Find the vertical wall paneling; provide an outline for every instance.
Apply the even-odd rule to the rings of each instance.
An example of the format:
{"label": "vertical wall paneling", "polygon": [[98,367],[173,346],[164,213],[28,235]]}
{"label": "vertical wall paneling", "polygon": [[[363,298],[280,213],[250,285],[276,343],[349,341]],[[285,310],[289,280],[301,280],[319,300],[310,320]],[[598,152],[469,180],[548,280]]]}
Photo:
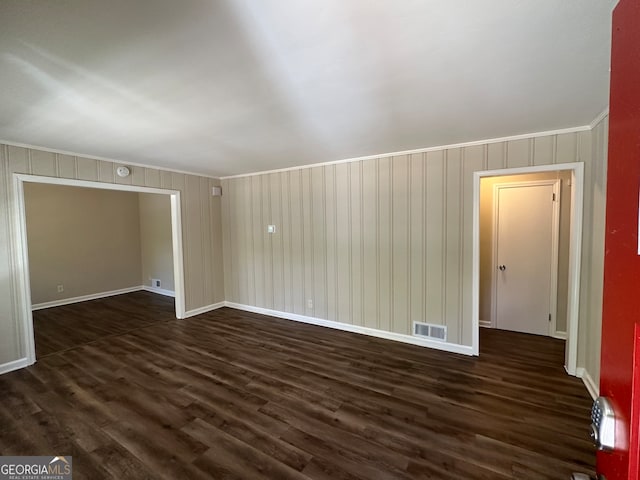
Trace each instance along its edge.
{"label": "vertical wall paneling", "polygon": [[[261,307],[273,308],[286,312],[409,335],[413,320],[448,326],[448,342],[470,345],[472,341],[472,264],[473,172],[590,160],[585,151],[590,143],[590,132],[583,134],[570,133],[389,157],[382,156],[366,160],[296,169],[270,174],[225,179],[232,206],[225,209],[229,248],[246,250],[246,257],[233,253],[231,262],[240,262],[248,273],[253,271],[255,280],[241,281],[247,292],[231,289],[229,301]],[[241,268],[225,268],[227,289],[244,274]],[[267,223],[276,223],[279,232],[271,237],[265,234]],[[234,215],[250,220],[242,228],[236,228]],[[598,273],[587,266],[584,279]],[[590,174],[587,182],[596,182],[595,174]],[[592,229],[599,225],[594,219]]]}
{"label": "vertical wall paneling", "polygon": [[314,315],[320,318],[327,318],[326,265],[326,225],[324,177],[324,167],[316,167],[311,169],[311,227],[312,249],[312,272],[313,276],[312,283],[312,295],[314,310]]}
{"label": "vertical wall paneling", "polygon": [[145,168],[145,185],[149,187],[160,188],[161,184],[160,173],[157,169]]}
{"label": "vertical wall paneling", "polygon": [[378,266],[377,254],[378,246],[378,213],[377,180],[378,160],[362,162],[362,215],[363,283],[363,326],[371,328],[379,328],[378,315]]}
{"label": "vertical wall paneling", "polygon": [[336,210],[336,165],[324,166],[323,185],[323,200],[325,215],[325,262],[326,266],[325,287],[327,315],[326,318],[330,320],[336,321],[338,316],[338,302],[337,287],[338,283],[337,274],[337,253],[338,249],[336,244],[337,234],[336,223],[337,219]]}
{"label": "vertical wall paneling", "polygon": [[[165,171],[161,171],[160,174],[160,188],[167,189],[171,189],[172,174],[171,172]],[[138,168],[134,168],[134,184],[137,184],[136,181],[135,173],[140,171],[142,169]]]}
{"label": "vertical wall paneling", "polygon": [[[99,171],[99,166],[97,160],[91,159],[87,159],[81,157],[77,159],[77,163],[78,179],[81,180],[94,181],[98,181]],[[57,172],[52,176],[56,176],[59,174]]]}
{"label": "vertical wall paneling", "polygon": [[[7,175],[11,175],[13,173],[23,173],[27,174],[31,173],[29,166],[29,152],[27,149],[20,147],[8,146],[7,150],[8,156],[7,160],[8,162],[8,168]],[[12,191],[9,187],[7,191]],[[10,183],[11,179],[8,180]]]}
{"label": "vertical wall paneling", "polygon": [[[10,164],[9,160],[10,154],[9,147],[0,144],[0,202],[5,208],[0,208],[0,241],[4,245],[11,245],[13,236],[12,213],[8,207],[11,203],[10,192],[11,185]],[[4,363],[15,360],[23,356],[21,337],[19,325],[15,322],[1,321],[0,326],[0,362]],[[11,281],[7,284],[2,284],[3,290],[3,301],[0,301],[0,319],[6,319],[17,318],[17,307],[15,297],[15,287]],[[7,255],[0,255],[0,279],[9,279],[14,272],[13,258]]]}
{"label": "vertical wall paneling", "polygon": [[499,169],[506,168],[506,157],[505,153],[506,147],[504,142],[500,142],[487,145],[487,170],[495,170]]}
{"label": "vertical wall paneling", "polygon": [[314,305],[313,301],[314,295],[314,256],[314,244],[312,214],[313,210],[312,179],[310,169],[305,169],[300,171],[300,192],[302,200],[302,215],[303,219],[302,240],[303,278],[303,291],[304,293],[303,302],[306,315],[314,316]]}
{"label": "vertical wall paneling", "polygon": [[[193,215],[186,215],[186,213],[189,209],[190,205],[190,196],[186,194],[182,200],[183,204],[182,210],[183,218],[182,217],[183,225],[183,243],[186,239],[186,234],[191,231]],[[189,278],[185,276],[185,300],[187,304],[191,304],[195,302],[194,292]],[[191,249],[184,253],[184,257],[185,269],[191,268],[194,251]],[[186,190],[187,186],[187,179],[185,175],[177,175],[178,181]],[[146,175],[145,177],[145,183],[146,181]]]}
{"label": "vertical wall paneling", "polygon": [[446,166],[446,179],[445,183],[446,189],[445,216],[445,256],[445,321],[448,328],[448,339],[455,343],[459,343],[461,335],[460,308],[461,279],[460,271],[462,264],[461,246],[462,214],[461,192],[462,158],[461,149],[452,149],[447,151]]}
{"label": "vertical wall paneling", "polygon": [[425,310],[424,321],[436,324],[445,324],[443,295],[444,289],[444,267],[445,263],[444,238],[446,231],[443,227],[445,220],[444,214],[445,204],[445,182],[446,178],[445,163],[445,156],[443,151],[431,152],[426,154],[425,177],[425,196],[426,200],[425,213],[425,250],[424,254],[425,282]]}
{"label": "vertical wall paneling", "polygon": [[[587,161],[584,167],[584,182],[587,187],[584,200],[583,227],[586,232],[594,232],[594,234],[583,237],[582,263],[584,267],[581,271],[581,282],[586,292],[591,292],[593,282],[597,280],[590,275],[590,267],[598,257],[594,255],[594,238],[598,236],[594,230],[594,216],[595,212],[593,207],[595,184],[593,177],[594,171],[598,166],[592,161]],[[591,140],[592,132],[586,132],[588,138],[581,132],[571,139],[567,138],[563,146],[577,158],[584,158],[592,155],[593,144]],[[581,295],[580,302],[580,311],[588,312],[593,294]],[[588,344],[588,337],[590,333],[585,327],[578,330],[579,344]],[[579,349],[578,356],[578,364],[585,364],[589,354],[587,349]]]}
{"label": "vertical wall paneling", "polygon": [[[140,167],[131,167],[131,177],[130,184],[138,186],[146,186],[145,171],[147,169]],[[170,173],[171,172],[165,172]],[[170,174],[169,177],[170,179]]]}
{"label": "vertical wall paneling", "polygon": [[353,323],[352,298],[353,300],[352,268],[353,246],[351,240],[351,226],[353,222],[353,213],[351,189],[351,164],[343,163],[334,166],[334,200],[335,236],[335,254],[336,282],[334,287],[336,299],[336,316],[335,320],[344,323]]}
{"label": "vertical wall paneling", "polygon": [[238,280],[235,288],[237,293],[238,299],[243,302],[250,302],[250,279],[252,270],[253,250],[250,245],[252,237],[251,232],[251,227],[252,217],[250,213],[251,199],[250,195],[251,183],[250,177],[241,179],[239,187],[234,198],[234,214],[237,217],[234,224],[237,232],[235,258],[238,271]]}
{"label": "vertical wall paneling", "polygon": [[391,242],[390,246],[391,254],[391,317],[391,330],[406,334],[410,334],[409,315],[410,290],[409,286],[410,266],[409,259],[411,232],[411,215],[409,198],[410,186],[410,159],[406,156],[393,157],[391,175]]}
{"label": "vertical wall paneling", "polygon": [[263,257],[264,263],[264,295],[266,308],[273,309],[274,305],[274,290],[273,286],[274,280],[274,269],[273,252],[274,246],[273,235],[267,233],[266,229],[268,224],[273,224],[271,198],[271,184],[269,175],[261,175],[262,191],[262,199],[261,204],[262,216],[262,229],[261,233],[264,239],[264,246],[265,248]]}
{"label": "vertical wall paneling", "polygon": [[507,167],[510,168],[524,167],[529,166],[529,160],[530,150],[529,145],[530,139],[522,139],[518,140],[514,140],[506,142],[507,154]]}
{"label": "vertical wall paneling", "polygon": [[231,239],[232,237],[230,229],[231,216],[230,207],[231,203],[230,198],[233,194],[233,190],[230,186],[231,182],[230,180],[223,180],[222,185],[223,195],[221,200],[222,206],[222,217],[225,227],[222,232],[223,246],[225,254],[223,259],[224,279],[225,277],[224,288],[224,299],[233,298],[230,285],[234,278],[232,270],[231,259]]}
{"label": "vertical wall paneling", "polygon": [[[224,278],[223,251],[224,253],[223,239],[221,234],[223,221],[222,216],[222,197],[209,197],[211,202],[211,221],[209,227],[212,239],[211,248],[212,265],[214,282],[214,288],[210,297],[214,303],[218,303],[221,299],[225,299]],[[220,180],[216,179],[212,179],[211,186],[221,186]]]}
{"label": "vertical wall paneling", "polygon": [[292,251],[293,233],[291,223],[291,172],[287,171],[282,173],[281,182],[281,188],[280,192],[281,196],[282,210],[281,220],[282,226],[282,270],[284,294],[284,311],[294,311],[293,300],[293,272]]}
{"label": "vertical wall paneling", "polygon": [[409,159],[408,189],[409,201],[408,221],[409,225],[409,238],[408,261],[409,269],[407,282],[408,294],[408,328],[410,329],[413,321],[424,321],[424,262],[424,216],[425,212],[424,189],[425,169],[424,154],[420,153],[411,155]]}
{"label": "vertical wall paneling", "polygon": [[379,310],[379,329],[393,331],[393,323],[392,300],[393,296],[392,265],[392,241],[393,229],[391,224],[392,206],[392,188],[391,184],[393,180],[392,157],[385,157],[378,160],[378,173],[377,177],[378,199],[378,249],[377,256],[379,273],[377,294]]}
{"label": "vertical wall paneling", "polygon": [[[116,166],[111,162],[104,161],[99,159],[98,164],[99,168],[98,173],[98,180],[102,182],[111,183],[115,183],[115,170]],[[61,171],[60,175],[63,176]]]}
{"label": "vertical wall paneling", "polygon": [[[263,232],[266,227],[263,223],[262,212],[263,208],[262,203],[262,176],[250,177],[250,192],[252,220],[252,255],[249,257],[253,260],[251,266],[255,288],[253,294],[255,305],[265,307],[265,300],[264,257],[264,245],[265,245]],[[225,284],[227,283],[227,279],[225,279]],[[234,296],[230,298],[238,298]]]}
{"label": "vertical wall paneling", "polygon": [[56,166],[56,153],[34,150],[31,154],[31,170],[34,175],[49,176],[55,176],[57,171]]}
{"label": "vertical wall paneling", "polygon": [[186,202],[186,216],[188,220],[188,232],[190,239],[190,243],[187,268],[191,275],[185,279],[187,287],[187,300],[192,304],[206,305],[205,300],[207,292],[204,291],[204,284],[203,243],[201,229],[199,227],[202,218],[201,211],[202,207],[199,177],[191,175],[185,175],[186,190],[185,194]]}
{"label": "vertical wall paneling", "polygon": [[473,332],[472,326],[464,320],[472,317],[472,299],[466,292],[472,292],[472,280],[473,266],[471,261],[473,250],[473,225],[472,221],[473,215],[473,172],[482,171],[485,163],[487,150],[485,146],[472,146],[464,149],[463,172],[462,171],[463,213],[462,232],[461,237],[462,247],[461,292],[461,313],[460,317],[462,334],[461,343],[467,345],[471,345]]}
{"label": "vertical wall paneling", "polygon": [[350,315],[351,323],[357,325],[363,326],[363,290],[362,286],[363,280],[362,221],[362,162],[348,163],[349,179],[350,211],[349,224],[349,238],[345,241],[349,242],[350,262]]}
{"label": "vertical wall paneling", "polygon": [[577,133],[567,133],[567,134],[556,135],[556,163],[564,163],[577,161],[577,141],[578,136]]}
{"label": "vertical wall paneling", "polygon": [[[229,188],[226,194],[228,201],[228,205],[227,211],[229,216],[228,225],[224,230],[229,230],[229,243],[225,249],[228,264],[230,269],[234,274],[231,281],[225,282],[225,291],[229,291],[232,298],[240,298],[240,273],[242,266],[238,260],[240,256],[238,242],[241,240],[237,237],[240,233],[239,229],[240,219],[238,215],[238,210],[242,197],[242,183],[238,183],[236,188]],[[223,189],[223,199],[226,193]]]}
{"label": "vertical wall paneling", "polygon": [[602,320],[600,315],[603,299],[599,294],[603,289],[603,275],[593,275],[593,272],[602,272],[604,267],[605,219],[606,187],[607,155],[608,123],[607,116],[602,121],[598,123],[592,132],[592,170],[590,188],[592,210],[591,235],[591,252],[589,252],[589,271],[592,273],[589,278],[588,291],[592,293],[589,295],[585,315],[587,315],[585,344],[583,349],[585,353],[583,366],[595,385],[598,386],[600,382],[600,363]]}
{"label": "vertical wall paneling", "polygon": [[538,137],[533,140],[534,149],[533,160],[533,165],[547,165],[555,163],[554,160],[554,140],[555,136],[546,136],[544,137]]}
{"label": "vertical wall paneling", "polygon": [[290,196],[289,225],[291,250],[290,255],[291,261],[290,270],[291,300],[292,304],[291,311],[297,314],[305,314],[305,281],[304,234],[303,209],[303,200],[302,177],[299,169],[288,172],[288,189]]}
{"label": "vertical wall paneling", "polygon": [[57,155],[58,169],[58,175],[64,178],[69,178],[73,179],[77,178],[77,166],[76,157],[68,155],[59,154]]}
{"label": "vertical wall paneling", "polygon": [[271,223],[276,224],[276,233],[271,234],[273,251],[272,262],[274,309],[281,311],[285,310],[284,289],[284,266],[283,243],[283,238],[287,233],[283,227],[282,180],[284,173],[270,174],[270,201],[272,216]]}
{"label": "vertical wall paneling", "polygon": [[[212,239],[210,235],[211,230],[207,228],[201,228],[202,240],[202,256],[203,270],[202,274],[203,280],[203,294],[202,303],[207,298],[208,292],[214,291],[213,278],[212,259],[211,251]],[[199,184],[200,214],[200,225],[204,226],[208,225],[212,218],[211,205],[211,198],[210,178],[199,177]],[[161,178],[159,175],[159,185]]]}

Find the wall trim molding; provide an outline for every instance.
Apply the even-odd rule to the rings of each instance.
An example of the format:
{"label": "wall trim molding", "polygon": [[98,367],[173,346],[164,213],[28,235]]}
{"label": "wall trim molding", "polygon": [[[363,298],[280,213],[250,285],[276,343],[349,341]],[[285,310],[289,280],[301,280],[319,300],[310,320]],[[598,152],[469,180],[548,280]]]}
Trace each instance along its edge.
{"label": "wall trim molding", "polygon": [[606,118],[609,114],[609,107],[607,106],[603,111],[598,114],[590,124],[589,126],[592,131],[604,118]]}
{"label": "wall trim molding", "polygon": [[106,161],[114,164],[146,168],[182,174],[204,177],[219,180],[220,178],[215,176],[183,170],[157,166],[148,164],[133,162],[126,160],[122,160],[87,154],[70,151],[56,149],[48,147],[5,140],[0,139],[0,144],[10,146],[29,149],[33,149],[58,154],[84,158],[93,160]]}
{"label": "wall trim molding", "polygon": [[245,311],[319,326],[385,339],[439,350],[448,352],[461,354],[470,356],[474,355],[472,347],[468,346],[419,338],[409,335],[397,333],[333,321],[291,313],[225,301],[224,306]]}
{"label": "wall trim molding", "polygon": [[11,361],[0,365],[0,375],[13,371],[27,367],[31,365],[36,362],[30,362],[28,358],[24,357],[26,358],[21,358],[17,360]]}
{"label": "wall trim molding", "polygon": [[51,301],[32,305],[32,311],[61,306],[87,301],[119,295],[133,292],[143,290],[143,287],[139,286],[135,286],[126,288],[86,295]]}
{"label": "wall trim molding", "polygon": [[[10,246],[10,261],[15,263],[15,304],[20,311],[22,326],[24,333],[22,341],[24,351],[29,362],[35,362],[36,357],[33,327],[33,321],[29,269],[24,191],[24,183],[30,182],[92,188],[162,194],[169,195],[171,207],[172,243],[175,292],[175,313],[177,318],[184,318],[185,307],[184,256],[182,241],[183,237],[182,224],[181,191],[151,187],[72,179],[63,177],[50,177],[20,173],[12,173],[13,192],[10,193],[11,213],[13,217]],[[138,285],[133,289],[140,290],[142,286]],[[88,299],[83,296],[81,301]]]}
{"label": "wall trim molding", "polygon": [[150,286],[146,285],[142,285],[139,290],[141,290],[166,296],[175,298],[175,291],[168,290],[160,288]]}
{"label": "wall trim molding", "polygon": [[556,331],[552,336],[552,337],[557,339],[566,340],[567,338],[567,332],[565,331]]}
{"label": "wall trim molding", "polygon": [[192,310],[186,311],[182,319],[190,318],[191,317],[209,312],[226,306],[226,301],[222,301],[216,303],[197,308]]}
{"label": "wall trim molding", "polygon": [[576,376],[581,378],[586,388],[594,401],[599,395],[599,386],[595,383],[593,379],[589,373],[586,369],[582,367],[578,367],[576,370]]}
{"label": "wall trim molding", "polygon": [[547,136],[581,132],[592,130],[591,124],[582,126],[509,136],[478,140],[466,142],[444,145],[392,152],[382,153],[337,160],[321,162],[310,164],[241,174],[225,176],[218,178],[222,180],[284,172],[338,164],[355,162],[380,158],[440,151],[449,149],[460,148],[527,139]]}

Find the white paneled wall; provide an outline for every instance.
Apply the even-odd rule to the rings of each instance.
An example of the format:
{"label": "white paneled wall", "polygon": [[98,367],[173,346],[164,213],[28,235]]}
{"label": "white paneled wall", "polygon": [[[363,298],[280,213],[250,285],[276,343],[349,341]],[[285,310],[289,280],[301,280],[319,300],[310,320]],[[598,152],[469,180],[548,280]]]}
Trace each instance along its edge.
{"label": "white paneled wall", "polygon": [[102,182],[134,185],[178,190],[182,192],[182,209],[185,291],[186,310],[192,310],[219,302],[224,300],[220,198],[211,196],[211,187],[220,184],[218,180],[179,173],[135,166],[131,167],[132,175],[123,179],[114,173],[118,164],[112,162],[59,154],[38,150],[4,145],[0,145],[0,243],[3,247],[0,251],[0,365],[22,358],[25,354],[21,350],[23,343],[21,299],[16,284],[16,270],[21,267],[15,264],[10,252],[15,249],[14,236],[16,208],[13,202],[14,196],[13,173],[19,173]]}
{"label": "white paneled wall", "polygon": [[[471,346],[472,340],[471,295],[472,281],[472,260],[473,172],[477,171],[576,162],[592,163],[592,131],[569,133],[396,156],[382,156],[378,158],[223,179],[223,226],[225,246],[225,278],[226,300],[235,303],[409,335],[413,320],[448,326],[448,342]],[[583,258],[583,275],[587,278],[602,273],[592,269],[591,258]],[[278,226],[275,234],[267,234],[268,223]],[[586,182],[592,182],[591,169],[587,168]],[[586,224],[585,237],[593,235]],[[594,190],[586,188],[586,196]]]}
{"label": "white paneled wall", "polygon": [[579,351],[578,366],[584,369],[585,383],[591,383],[591,389],[597,391],[600,375],[600,359],[602,316],[602,304],[604,257],[607,156],[608,150],[608,116],[605,116],[592,130],[592,145],[593,161],[585,165],[585,193],[583,242],[580,310]]}

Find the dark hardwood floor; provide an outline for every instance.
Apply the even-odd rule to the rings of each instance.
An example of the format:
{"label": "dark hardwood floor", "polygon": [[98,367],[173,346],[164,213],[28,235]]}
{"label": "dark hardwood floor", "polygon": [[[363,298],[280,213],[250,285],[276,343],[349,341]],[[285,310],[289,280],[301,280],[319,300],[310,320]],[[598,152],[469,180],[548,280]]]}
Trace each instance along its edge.
{"label": "dark hardwood floor", "polygon": [[136,329],[160,322],[175,319],[174,301],[162,296],[145,292],[137,292],[129,294],[94,300],[81,303],[33,311],[35,341],[37,358],[40,359],[45,356],[109,337],[122,334]]}
{"label": "dark hardwood floor", "polygon": [[580,380],[566,376],[563,369],[563,341],[488,329],[481,332],[481,357],[473,358],[242,312],[226,308],[181,321],[174,320],[172,300],[142,292],[37,312],[35,323],[39,361],[32,367],[0,376],[0,455],[73,455],[74,478],[301,479],[568,479],[573,470],[592,474],[595,455],[588,438],[590,398]]}

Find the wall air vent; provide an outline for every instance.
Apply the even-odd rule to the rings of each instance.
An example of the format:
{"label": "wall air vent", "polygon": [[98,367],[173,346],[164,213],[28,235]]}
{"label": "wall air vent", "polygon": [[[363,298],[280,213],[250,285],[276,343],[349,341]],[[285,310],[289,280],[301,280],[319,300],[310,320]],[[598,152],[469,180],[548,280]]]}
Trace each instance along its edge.
{"label": "wall air vent", "polygon": [[413,335],[423,337],[429,338],[435,340],[442,341],[446,341],[447,331],[447,327],[440,325],[435,325],[419,322],[414,322]]}

